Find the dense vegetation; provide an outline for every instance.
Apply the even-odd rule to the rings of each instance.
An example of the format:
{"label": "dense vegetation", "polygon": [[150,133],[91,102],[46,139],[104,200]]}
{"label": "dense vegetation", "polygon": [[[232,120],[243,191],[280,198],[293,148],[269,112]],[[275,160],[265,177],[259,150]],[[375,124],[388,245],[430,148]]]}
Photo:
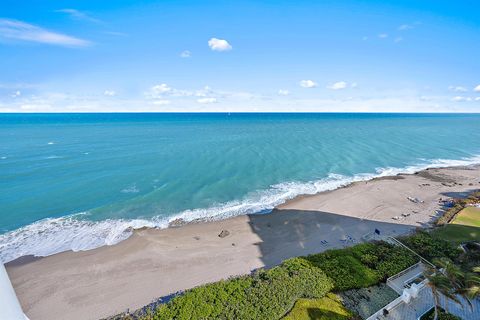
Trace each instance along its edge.
{"label": "dense vegetation", "polygon": [[440,234],[436,234],[428,233],[424,231],[419,231],[411,236],[405,237],[400,239],[402,242],[421,256],[426,259],[431,261],[436,258],[440,258],[445,257],[455,261],[460,252],[458,248],[450,242],[444,239]]}
{"label": "dense vegetation", "polygon": [[[124,314],[110,319],[138,319],[149,320],[184,319],[279,319],[285,316],[299,299],[305,304],[320,304],[324,307],[330,303],[333,309],[335,302],[324,298],[330,291],[339,292],[351,289],[370,287],[383,281],[417,262],[419,258],[409,251],[399,246],[394,246],[384,242],[369,242],[342,249],[332,250],[317,254],[289,259],[278,266],[267,270],[260,270],[252,274],[205,285],[188,290],[165,303],[142,309],[133,314]],[[413,235],[399,239],[426,259],[432,260],[439,257],[460,261],[463,255],[452,244],[431,233],[420,231]],[[304,314],[299,304],[300,309],[296,314]]]}
{"label": "dense vegetation", "polygon": [[313,263],[317,267],[323,270],[334,281],[334,287],[336,291],[342,291],[350,289],[367,287],[378,283],[412,265],[419,260],[415,256],[408,251],[400,247],[393,246],[384,242],[379,242],[375,243],[366,243],[343,249],[326,251],[320,254],[311,255],[303,258]]}
{"label": "dense vegetation", "polygon": [[304,259],[295,258],[287,260],[279,266],[268,270],[262,270],[250,276],[239,277],[199,287],[188,291],[183,295],[175,298],[170,302],[159,307],[151,318],[156,319],[278,319],[290,309],[298,298],[319,298],[325,296],[333,287],[333,283],[321,269],[315,267]]}
{"label": "dense vegetation", "polygon": [[189,290],[165,304],[160,305],[142,319],[153,319],[157,320],[170,319],[278,319],[285,315],[293,306],[296,301],[301,298],[314,299],[322,298],[332,290],[338,291],[348,289],[366,287],[377,283],[415,263],[417,259],[405,249],[382,242],[361,244],[345,249],[327,251],[323,253],[308,256],[289,259],[277,267],[267,270],[261,270],[251,275],[239,277],[202,286]]}

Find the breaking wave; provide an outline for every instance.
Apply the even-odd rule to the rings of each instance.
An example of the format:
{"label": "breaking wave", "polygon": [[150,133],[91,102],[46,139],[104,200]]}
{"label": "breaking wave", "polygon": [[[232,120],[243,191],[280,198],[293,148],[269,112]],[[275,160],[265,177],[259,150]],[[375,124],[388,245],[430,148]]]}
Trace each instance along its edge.
{"label": "breaking wave", "polygon": [[189,222],[199,220],[217,220],[244,214],[265,213],[277,206],[299,195],[309,195],[336,189],[358,181],[365,181],[380,177],[393,176],[402,173],[407,174],[430,168],[471,165],[480,163],[480,156],[458,160],[439,159],[430,161],[425,161],[421,164],[399,168],[392,167],[378,168],[375,173],[363,173],[352,176],[347,176],[336,174],[330,174],[326,178],[314,181],[304,182],[289,182],[272,185],[269,189],[252,193],[243,200],[233,201],[202,209],[187,210],[168,217],[156,217],[149,219],[111,219],[100,221],[88,221],[88,213],[83,213],[57,218],[44,219],[10,232],[0,235],[0,262],[5,263],[25,255],[46,256],[68,250],[79,251],[92,249],[107,245],[113,245],[128,238],[136,228],[167,228],[170,222],[180,220],[184,222]]}

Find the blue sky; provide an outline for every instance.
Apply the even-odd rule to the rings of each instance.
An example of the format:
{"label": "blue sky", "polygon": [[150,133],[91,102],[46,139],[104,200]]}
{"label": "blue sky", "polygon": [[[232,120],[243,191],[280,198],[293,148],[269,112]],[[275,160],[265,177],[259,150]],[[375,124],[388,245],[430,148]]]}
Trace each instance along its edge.
{"label": "blue sky", "polygon": [[23,1],[21,7],[18,1],[2,0],[0,4],[0,112],[183,111],[266,111],[441,112],[480,112],[480,4],[473,1],[159,1]]}

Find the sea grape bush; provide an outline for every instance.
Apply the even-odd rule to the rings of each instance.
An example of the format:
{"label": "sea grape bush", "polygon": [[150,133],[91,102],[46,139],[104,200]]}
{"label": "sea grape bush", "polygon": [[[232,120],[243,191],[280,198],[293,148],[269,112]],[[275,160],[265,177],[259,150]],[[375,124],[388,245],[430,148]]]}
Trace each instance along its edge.
{"label": "sea grape bush", "polygon": [[[165,303],[154,303],[151,308],[142,309],[135,312],[112,317],[108,320],[142,319],[147,320],[188,319],[280,319],[288,313],[299,298],[321,298],[331,291],[340,292],[352,289],[366,288],[379,283],[418,262],[419,257],[404,248],[383,242],[369,242],[346,248],[327,251],[317,254],[285,260],[281,265],[267,270],[259,270],[251,274],[201,286],[188,290]],[[424,231],[419,231],[412,235],[399,239],[405,244],[427,259],[442,257],[453,259],[458,258],[458,249],[448,242]]]}
{"label": "sea grape bush", "polygon": [[437,258],[446,257],[454,261],[459,254],[459,250],[453,244],[446,240],[433,236],[429,233],[424,231],[419,231],[411,236],[400,239],[404,243],[425,259],[430,260]]}
{"label": "sea grape bush", "polygon": [[288,259],[278,266],[268,270],[261,270],[252,274],[202,286],[192,289],[162,305],[144,319],[164,320],[169,319],[279,319],[291,309],[297,299],[302,298],[320,298],[333,290],[338,291],[356,288],[367,287],[378,283],[408,267],[417,261],[413,255],[405,249],[382,242],[361,244],[349,248],[328,251],[304,257]]}
{"label": "sea grape bush", "polygon": [[252,275],[239,277],[228,280],[206,285],[189,290],[185,294],[158,308],[151,318],[156,320],[173,319],[278,319],[290,309],[298,298],[320,298],[332,290],[333,284],[323,271],[306,260],[300,258],[288,259],[280,266],[267,270],[260,270]]}

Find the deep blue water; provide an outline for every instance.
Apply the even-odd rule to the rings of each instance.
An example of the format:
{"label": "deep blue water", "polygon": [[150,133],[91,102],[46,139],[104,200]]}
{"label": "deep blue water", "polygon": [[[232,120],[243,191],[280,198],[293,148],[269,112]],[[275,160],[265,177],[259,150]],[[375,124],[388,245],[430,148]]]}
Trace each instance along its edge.
{"label": "deep blue water", "polygon": [[410,172],[428,166],[441,166],[480,162],[480,114],[179,114],[145,114],[0,114],[0,235],[0,260],[7,261],[24,254],[45,255],[69,249],[80,250],[117,242],[129,236],[132,227],[151,226],[164,227],[175,218],[192,219],[213,217],[220,218],[234,215],[267,211],[276,205],[299,194],[316,192],[341,186],[351,181],[401,172]]}

